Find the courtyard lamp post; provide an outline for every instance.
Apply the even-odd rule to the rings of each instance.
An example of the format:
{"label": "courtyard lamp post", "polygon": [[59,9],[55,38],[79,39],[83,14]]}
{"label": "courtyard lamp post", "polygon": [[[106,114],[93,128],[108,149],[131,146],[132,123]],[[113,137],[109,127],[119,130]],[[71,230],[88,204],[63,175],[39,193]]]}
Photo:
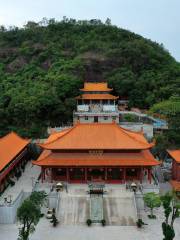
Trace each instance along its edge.
{"label": "courtyard lamp post", "polygon": [[136,193],[137,189],[137,184],[133,182],[131,185],[131,188],[134,193]]}

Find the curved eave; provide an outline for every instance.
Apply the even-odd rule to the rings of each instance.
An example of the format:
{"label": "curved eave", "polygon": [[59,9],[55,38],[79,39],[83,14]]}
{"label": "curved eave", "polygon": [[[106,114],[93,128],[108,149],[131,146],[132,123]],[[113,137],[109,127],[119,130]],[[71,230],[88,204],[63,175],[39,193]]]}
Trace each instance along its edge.
{"label": "curved eave", "polygon": [[107,92],[108,91],[109,92],[113,90],[113,89],[110,88],[98,90],[98,89],[93,90],[91,89],[92,90],[88,89],[82,88],[84,89],[80,89],[80,91],[87,92],[96,92],[94,91],[103,92]]}
{"label": "curved eave", "polygon": [[172,158],[178,163],[180,163],[180,149],[176,149],[178,150],[167,150],[167,151],[171,157]]}
{"label": "curved eave", "polygon": [[118,96],[112,96],[114,95],[106,96],[108,95],[104,96],[102,95],[104,94],[100,95],[102,94],[97,94],[100,96],[95,96],[95,94],[87,94],[91,96],[84,96],[82,95],[75,97],[75,99],[80,100],[115,100],[119,98]]}
{"label": "curved eave", "polygon": [[90,148],[84,147],[75,147],[67,148],[63,147],[63,148],[60,147],[56,148],[49,146],[45,144],[39,144],[39,147],[40,145],[43,149],[52,150],[71,150],[69,151],[74,150],[130,150],[128,151],[135,150],[146,150],[151,148],[152,146],[150,145],[146,146],[142,147],[144,146],[137,148],[126,148],[112,147],[108,147],[110,148],[106,147],[107,148],[92,146],[94,147],[88,147]]}
{"label": "curved eave", "polygon": [[39,166],[59,166],[63,167],[76,166],[76,167],[81,166],[112,166],[116,167],[121,166],[119,167],[134,166],[143,166],[150,167],[157,166],[161,164],[162,163],[156,160],[140,159],[137,161],[131,161],[124,159],[124,161],[121,160],[123,159],[117,160],[110,160],[112,159],[104,160],[100,160],[98,159],[97,161],[84,159],[59,159],[61,160],[56,159],[52,159],[47,157],[43,159],[35,161],[32,161],[32,164]]}

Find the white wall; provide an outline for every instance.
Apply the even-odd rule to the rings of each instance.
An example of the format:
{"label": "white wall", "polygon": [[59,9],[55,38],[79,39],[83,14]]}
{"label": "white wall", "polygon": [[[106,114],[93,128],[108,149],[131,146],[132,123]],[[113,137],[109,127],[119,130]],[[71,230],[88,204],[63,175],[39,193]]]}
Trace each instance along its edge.
{"label": "white wall", "polygon": [[84,112],[88,112],[89,110],[89,105],[77,105],[77,111]]}
{"label": "white wall", "polygon": [[117,110],[116,109],[115,105],[103,105],[103,111],[107,112],[105,111],[109,112],[113,112]]}
{"label": "white wall", "polygon": [[16,215],[18,207],[19,207],[24,199],[30,195],[30,193],[24,193],[22,190],[16,199],[12,204],[2,205],[0,207],[0,224],[10,224],[14,223],[16,219]]}

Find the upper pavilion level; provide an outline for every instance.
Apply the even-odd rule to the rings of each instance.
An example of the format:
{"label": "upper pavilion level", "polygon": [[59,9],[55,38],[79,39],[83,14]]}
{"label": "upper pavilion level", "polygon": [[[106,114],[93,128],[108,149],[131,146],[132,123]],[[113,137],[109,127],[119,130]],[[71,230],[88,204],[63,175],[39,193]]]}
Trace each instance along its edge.
{"label": "upper pavilion level", "polygon": [[109,123],[114,121],[118,123],[119,121],[118,111],[116,103],[117,97],[109,93],[114,89],[109,88],[107,84],[107,82],[96,83],[92,82],[85,82],[84,84],[84,88],[80,89],[81,93],[82,94],[77,97],[76,96],[77,104],[77,108],[75,112],[74,113],[74,122],[78,122],[77,121],[90,123],[95,122],[104,122]]}
{"label": "upper pavilion level", "polygon": [[95,92],[94,93],[100,92],[98,93],[109,92],[113,90],[113,89],[108,88],[107,83],[105,82],[97,83],[99,82],[93,83],[95,82],[86,82],[84,83],[84,87],[83,89],[79,89],[82,91],[87,93],[87,92],[91,93]]}

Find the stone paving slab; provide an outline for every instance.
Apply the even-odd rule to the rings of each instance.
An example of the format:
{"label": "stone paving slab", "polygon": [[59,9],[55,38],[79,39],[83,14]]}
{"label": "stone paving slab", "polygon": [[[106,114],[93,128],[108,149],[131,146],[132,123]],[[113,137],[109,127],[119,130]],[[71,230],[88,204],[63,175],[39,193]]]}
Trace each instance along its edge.
{"label": "stone paving slab", "polygon": [[59,211],[57,215],[58,218],[61,223],[61,225],[85,225],[86,223],[87,218],[89,210],[89,206],[88,197],[74,197],[68,196],[70,197],[61,197],[60,200],[59,207]]}
{"label": "stone paving slab", "polygon": [[136,211],[132,197],[126,198],[110,197],[104,199],[104,206],[105,218],[107,222],[108,225],[118,225],[125,226],[129,225],[130,226],[134,226],[136,222],[137,217],[136,216]]}

